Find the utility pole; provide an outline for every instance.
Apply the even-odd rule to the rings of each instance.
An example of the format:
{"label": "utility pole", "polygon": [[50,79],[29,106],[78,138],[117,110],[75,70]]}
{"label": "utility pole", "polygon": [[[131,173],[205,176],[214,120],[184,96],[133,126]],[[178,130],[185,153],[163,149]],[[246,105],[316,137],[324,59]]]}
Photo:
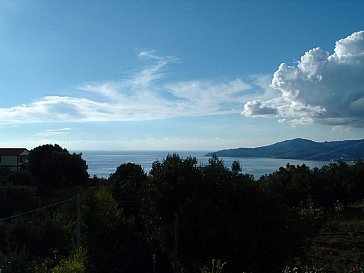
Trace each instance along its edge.
{"label": "utility pole", "polygon": [[178,273],[178,229],[179,217],[177,213],[175,213],[174,231],[174,273]]}
{"label": "utility pole", "polygon": [[77,248],[80,248],[80,195],[78,192],[76,201],[77,211],[76,226],[77,242],[76,240]]}

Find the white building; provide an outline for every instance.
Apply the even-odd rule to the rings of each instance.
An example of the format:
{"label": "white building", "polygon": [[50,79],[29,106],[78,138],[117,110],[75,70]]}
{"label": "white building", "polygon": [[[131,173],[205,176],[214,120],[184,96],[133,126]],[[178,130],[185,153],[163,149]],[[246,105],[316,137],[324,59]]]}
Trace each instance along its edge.
{"label": "white building", "polygon": [[0,167],[7,167],[11,169],[12,170],[16,170],[16,171],[22,168],[28,163],[28,159],[29,151],[25,148],[0,148]]}

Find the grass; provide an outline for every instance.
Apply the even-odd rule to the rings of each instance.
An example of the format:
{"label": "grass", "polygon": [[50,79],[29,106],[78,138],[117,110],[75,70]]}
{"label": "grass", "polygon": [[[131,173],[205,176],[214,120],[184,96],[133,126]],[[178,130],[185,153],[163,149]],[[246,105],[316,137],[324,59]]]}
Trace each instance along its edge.
{"label": "grass", "polygon": [[306,264],[314,266],[318,268],[322,268],[323,272],[334,273],[359,272],[354,270],[355,266],[359,263],[364,260],[364,202],[359,202],[346,208],[338,215],[330,218],[326,223],[318,235],[310,239],[312,243],[305,251],[305,255],[298,260],[296,264]]}

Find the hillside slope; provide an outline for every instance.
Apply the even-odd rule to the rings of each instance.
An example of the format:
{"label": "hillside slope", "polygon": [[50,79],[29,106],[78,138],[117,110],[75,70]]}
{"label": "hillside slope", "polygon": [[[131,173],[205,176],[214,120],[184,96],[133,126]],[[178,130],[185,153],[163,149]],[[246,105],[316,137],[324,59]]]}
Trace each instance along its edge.
{"label": "hillside slope", "polygon": [[325,161],[341,159],[346,160],[351,160],[364,159],[364,139],[358,140],[330,141],[332,142],[316,142],[305,139],[298,138],[291,140],[287,140],[270,145],[254,148],[242,148],[221,150],[216,152],[208,153],[207,156],[216,155],[220,157],[247,157],[270,158],[292,159],[313,160],[323,160]]}

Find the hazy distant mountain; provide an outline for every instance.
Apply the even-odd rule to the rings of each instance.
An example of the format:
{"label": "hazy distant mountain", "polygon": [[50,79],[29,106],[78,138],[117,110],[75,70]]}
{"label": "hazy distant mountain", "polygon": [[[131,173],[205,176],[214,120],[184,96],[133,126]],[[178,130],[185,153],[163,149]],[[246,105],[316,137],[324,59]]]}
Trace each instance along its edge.
{"label": "hazy distant mountain", "polygon": [[316,142],[305,139],[298,138],[296,139],[283,141],[271,145],[254,148],[241,148],[221,150],[207,154],[208,157],[214,154],[220,157],[247,157],[270,158],[292,159],[313,160],[338,160],[336,159],[351,160],[364,159],[364,139],[360,140],[346,140],[342,141]]}

